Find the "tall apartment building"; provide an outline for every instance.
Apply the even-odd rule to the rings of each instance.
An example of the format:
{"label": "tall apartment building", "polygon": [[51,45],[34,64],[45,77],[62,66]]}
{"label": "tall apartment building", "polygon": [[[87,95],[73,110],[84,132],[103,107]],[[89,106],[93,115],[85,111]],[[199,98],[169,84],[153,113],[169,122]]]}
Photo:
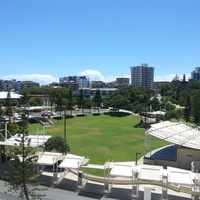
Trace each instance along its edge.
{"label": "tall apartment building", "polygon": [[22,81],[20,82],[21,84],[21,89],[25,89],[35,87],[40,87],[40,84],[36,82],[32,81]]}
{"label": "tall apartment building", "polygon": [[10,80],[0,80],[0,90],[3,91],[8,91],[12,90],[16,91],[20,91],[21,87],[21,82],[19,81],[17,81],[14,79]]}
{"label": "tall apartment building", "polygon": [[119,86],[128,86],[129,84],[129,78],[123,77],[120,77],[116,78],[116,85]]}
{"label": "tall apartment building", "polygon": [[104,88],[105,86],[105,82],[101,81],[91,81],[90,83],[90,87],[93,88]]}
{"label": "tall apartment building", "polygon": [[196,81],[200,81],[200,67],[196,67],[194,71],[191,72],[191,77],[189,81],[192,82]]}
{"label": "tall apartment building", "polygon": [[14,79],[10,80],[0,80],[0,91],[12,91],[10,90],[14,91],[13,90],[17,92],[18,92],[22,89],[25,89],[33,87],[38,87],[40,86],[39,83],[38,83],[31,81],[17,81]]}
{"label": "tall apartment building", "polygon": [[154,75],[154,67],[147,66],[149,65],[147,64],[141,64],[141,66],[136,66],[130,67],[131,73],[131,86],[136,87],[142,87],[149,90],[153,89]]}
{"label": "tall apartment building", "polygon": [[88,88],[89,86],[89,78],[88,78],[85,76],[67,76],[69,77],[64,77],[59,79],[60,84],[65,83],[63,82],[70,83],[74,83],[78,84],[78,87],[81,88]]}

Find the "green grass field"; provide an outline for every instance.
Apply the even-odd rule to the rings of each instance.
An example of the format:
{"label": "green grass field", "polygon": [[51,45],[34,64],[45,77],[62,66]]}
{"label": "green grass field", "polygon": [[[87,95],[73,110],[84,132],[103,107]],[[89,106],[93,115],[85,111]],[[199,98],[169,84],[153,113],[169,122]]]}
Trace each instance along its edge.
{"label": "green grass field", "polygon": [[[70,153],[75,154],[82,156],[88,156],[90,160],[90,163],[99,164],[103,164],[107,161],[112,160],[116,162],[121,161],[135,161],[136,152],[140,152],[141,157],[144,153],[144,129],[134,127],[140,122],[140,118],[132,115],[122,116],[123,117],[111,116],[106,114],[102,114],[98,116],[94,116],[90,114],[83,117],[78,117],[76,116],[72,118],[66,119],[67,127],[66,131],[67,133],[67,141],[70,146]],[[54,125],[50,127],[46,127],[45,130],[46,134],[49,134],[53,136],[60,136],[64,137],[64,119],[58,121],[51,119],[53,121]],[[152,137],[152,150],[168,144],[170,144],[162,140]],[[42,132],[42,126],[39,124],[31,124],[29,127],[29,134],[36,134],[37,129]]]}

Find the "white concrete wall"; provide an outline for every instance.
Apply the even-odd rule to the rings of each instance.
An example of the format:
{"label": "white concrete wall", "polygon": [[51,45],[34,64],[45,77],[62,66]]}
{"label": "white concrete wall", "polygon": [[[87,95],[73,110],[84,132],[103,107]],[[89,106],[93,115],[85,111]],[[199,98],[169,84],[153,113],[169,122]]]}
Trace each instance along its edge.
{"label": "white concrete wall", "polygon": [[192,149],[182,148],[178,148],[177,151],[177,157],[178,167],[181,168],[187,169],[190,170],[191,168],[191,163],[194,161],[200,161],[200,151],[198,150]]}

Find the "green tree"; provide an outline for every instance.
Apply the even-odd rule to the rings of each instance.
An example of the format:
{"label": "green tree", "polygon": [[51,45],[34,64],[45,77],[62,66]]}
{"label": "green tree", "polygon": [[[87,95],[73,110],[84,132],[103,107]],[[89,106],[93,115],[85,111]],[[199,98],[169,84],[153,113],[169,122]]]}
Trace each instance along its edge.
{"label": "green tree", "polygon": [[179,119],[179,116],[177,112],[173,110],[169,110],[171,111],[166,112],[165,117],[166,120],[170,120],[174,118],[177,119]]}
{"label": "green tree", "polygon": [[62,99],[61,95],[59,94],[56,100],[56,111],[59,111],[60,115],[61,118],[61,111],[63,110]]}
{"label": "green tree", "polygon": [[164,86],[162,86],[160,90],[161,97],[162,96],[166,95],[165,94]]}
{"label": "green tree", "polygon": [[23,120],[18,123],[18,131],[20,138],[20,140],[16,139],[16,142],[19,142],[19,146],[14,147],[12,152],[10,156],[14,160],[10,161],[10,169],[7,173],[8,175],[7,177],[9,181],[7,184],[8,188],[9,188],[8,191],[12,191],[19,192],[19,198],[28,200],[31,199],[42,199],[40,198],[45,195],[43,195],[38,191],[45,190],[39,187],[38,187],[41,183],[39,179],[40,174],[37,170],[36,164],[37,160],[37,156],[33,154],[33,149],[31,146],[31,140],[27,138],[28,134],[28,122],[25,116],[25,114],[22,115],[22,119]]}
{"label": "green tree", "polygon": [[93,103],[92,99],[88,98],[86,98],[85,101],[85,108],[88,108],[90,111],[91,113],[91,110]]}
{"label": "green tree", "polygon": [[127,109],[127,105],[131,104],[130,103],[130,101],[125,97],[120,94],[117,94],[113,96],[110,101],[110,106],[114,108],[115,109],[119,110],[120,109]]}
{"label": "green tree", "polygon": [[186,80],[186,75],[184,73],[182,82],[185,84]]}
{"label": "green tree", "polygon": [[6,115],[8,115],[10,121],[12,115],[12,111],[11,102],[10,103],[11,99],[11,94],[9,90],[7,94],[6,105]]}
{"label": "green tree", "polygon": [[192,104],[192,113],[194,118],[194,122],[198,125],[200,120],[200,105],[199,107],[200,103],[200,92],[196,93],[196,94],[193,98],[192,102],[191,106]]}
{"label": "green tree", "polygon": [[49,138],[45,144],[45,150],[48,151],[56,150],[58,152],[62,153],[66,153],[70,151],[70,147],[69,145],[64,138],[57,136],[55,137],[53,137]]}
{"label": "green tree", "polygon": [[78,103],[79,101],[79,108],[82,109],[82,113],[84,114],[84,107],[85,101],[83,91],[84,90],[80,89],[79,94]]}
{"label": "green tree", "polygon": [[99,114],[99,109],[101,105],[102,101],[102,99],[101,94],[99,89],[97,89],[93,98],[93,100],[95,104],[96,108],[97,106],[98,112]]}
{"label": "green tree", "polygon": [[147,102],[149,104],[146,106],[150,107],[155,111],[156,111],[160,110],[161,106],[161,105],[158,100],[157,98],[154,98],[152,99]]}
{"label": "green tree", "polygon": [[184,112],[184,117],[186,121],[186,123],[190,121],[191,113],[191,104],[190,97],[189,94],[186,100]]}
{"label": "green tree", "polygon": [[173,81],[179,81],[179,76],[176,74],[174,78],[173,77]]}
{"label": "green tree", "polygon": [[29,100],[29,105],[32,106],[42,106],[44,102],[43,99],[36,97],[34,97]]}
{"label": "green tree", "polygon": [[28,91],[26,90],[22,90],[21,93],[22,97],[21,98],[21,102],[20,102],[22,106],[27,107],[29,103]]}
{"label": "green tree", "polygon": [[68,107],[70,110],[72,116],[72,111],[74,103],[73,95],[72,90],[70,87],[69,92],[68,103]]}

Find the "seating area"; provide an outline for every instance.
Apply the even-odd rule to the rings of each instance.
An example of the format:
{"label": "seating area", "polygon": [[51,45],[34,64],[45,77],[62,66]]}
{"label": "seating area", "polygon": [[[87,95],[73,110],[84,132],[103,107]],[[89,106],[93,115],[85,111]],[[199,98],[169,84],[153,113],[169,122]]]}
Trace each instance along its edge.
{"label": "seating area", "polygon": [[[147,165],[143,164],[136,165],[135,162],[112,162],[108,161],[102,165],[92,164],[89,163],[89,158],[84,157],[72,154],[62,155],[58,153],[42,152],[38,154],[38,165],[43,167],[39,168],[44,170],[46,165],[52,165],[52,172],[48,173],[45,172],[42,174],[53,178],[51,184],[58,188],[61,183],[66,190],[68,186],[62,184],[72,180],[75,184],[76,181],[76,186],[75,190],[80,192],[86,188],[90,190],[89,185],[92,183],[97,185],[101,184],[101,191],[103,188],[103,195],[109,197],[113,190],[116,190],[117,186],[122,186],[129,191],[130,198],[139,198],[139,187],[142,185],[144,188],[144,194],[145,198],[150,200],[151,198],[152,189],[151,190],[145,189],[145,185],[151,188],[159,188],[160,195],[161,199],[170,199],[168,195],[169,191],[173,191],[177,193],[185,193],[185,195],[189,195],[191,198],[198,199],[200,195],[199,174],[186,170],[171,167],[167,167],[167,169],[164,169],[163,166]],[[100,177],[94,176],[89,174],[90,169],[94,169],[103,170],[104,174],[104,177]],[[91,186],[91,192],[94,190]]]}

